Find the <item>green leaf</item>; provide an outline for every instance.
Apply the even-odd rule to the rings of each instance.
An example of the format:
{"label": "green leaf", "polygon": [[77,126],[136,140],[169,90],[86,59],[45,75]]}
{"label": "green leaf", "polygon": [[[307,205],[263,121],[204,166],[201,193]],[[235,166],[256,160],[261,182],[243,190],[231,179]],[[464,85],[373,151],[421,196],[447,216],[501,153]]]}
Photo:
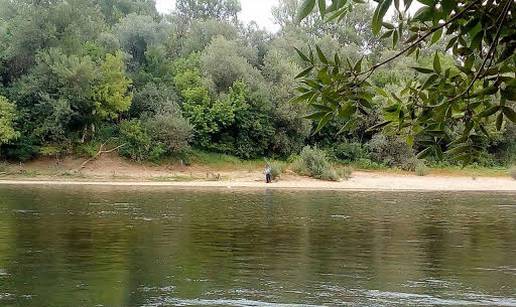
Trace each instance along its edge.
{"label": "green leaf", "polygon": [[482,118],[483,117],[488,117],[496,113],[500,108],[499,106],[494,106],[490,108],[485,110],[478,115],[478,116]]}
{"label": "green leaf", "polygon": [[326,0],[318,0],[318,6],[321,17],[324,18],[326,11]]}
{"label": "green leaf", "polygon": [[327,64],[328,64],[328,61],[326,57],[322,51],[319,46],[316,45],[316,51],[319,58],[322,63]]}
{"label": "green leaf", "polygon": [[360,60],[357,61],[353,69],[355,72],[360,73],[361,73],[362,69],[362,65],[363,57],[361,57]]}
{"label": "green leaf", "polygon": [[425,74],[429,74],[434,73],[434,70],[422,67],[411,67],[414,69],[418,72]]}
{"label": "green leaf", "polygon": [[330,107],[326,105],[322,104],[317,104],[313,103],[315,104],[311,104],[312,107],[320,111],[331,112],[335,111]]}
{"label": "green leaf", "polygon": [[314,69],[314,66],[310,66],[312,67],[309,67],[304,70],[298,74],[295,78],[296,79],[298,79],[305,76],[309,73]]}
{"label": "green leaf", "polygon": [[501,130],[503,122],[503,113],[499,113],[498,117],[497,115],[496,124],[496,128],[499,132]]}
{"label": "green leaf", "polygon": [[321,129],[323,129],[330,120],[332,117],[332,113],[328,113],[320,120],[316,129],[314,132],[314,134],[318,133]]}
{"label": "green leaf", "polygon": [[393,48],[395,48],[397,44],[399,39],[398,32],[396,31],[393,32],[392,40],[392,44]]}
{"label": "green leaf", "polygon": [[379,124],[373,126],[366,130],[366,132],[372,132],[380,129],[390,124],[391,123],[393,122],[391,121],[387,121],[383,122]]}
{"label": "green leaf", "polygon": [[432,35],[431,42],[431,44],[433,44],[440,40],[441,37],[443,32],[443,28],[442,28],[438,30]]}
{"label": "green leaf", "polygon": [[516,113],[512,108],[505,106],[503,108],[503,114],[510,120],[514,123],[516,123]]}
{"label": "green leaf", "polygon": [[297,21],[299,22],[306,18],[313,10],[315,6],[315,0],[304,0],[301,5],[297,15]]}
{"label": "green leaf", "polygon": [[416,12],[413,18],[414,21],[421,21],[419,22],[429,21],[433,19],[433,8],[428,6],[423,6],[417,11]]}
{"label": "green leaf", "polygon": [[309,102],[313,100],[314,98],[314,94],[313,92],[309,92],[307,93],[306,93],[297,97],[295,97],[289,101],[289,103],[294,104],[304,102]]}
{"label": "green leaf", "polygon": [[321,120],[328,112],[317,112],[304,116],[305,119],[317,120]]}
{"label": "green leaf", "polygon": [[448,150],[446,153],[452,156],[456,156],[463,153],[467,152],[470,148],[471,147],[467,144],[461,144]]}
{"label": "green leaf", "polygon": [[382,25],[383,19],[388,9],[392,3],[392,0],[380,0],[376,8],[373,16],[372,25],[372,30],[374,35],[377,35],[380,31]]}
{"label": "green leaf", "polygon": [[435,71],[438,73],[442,72],[441,71],[441,66],[439,56],[437,52],[436,52],[434,56],[433,63],[434,72]]}
{"label": "green leaf", "polygon": [[298,48],[294,47],[295,50],[298,54],[301,59],[306,62],[310,62],[310,61],[306,55],[301,52]]}
{"label": "green leaf", "polygon": [[483,31],[479,31],[472,39],[471,42],[470,49],[474,50],[475,49],[481,50],[482,46],[482,40],[484,36],[484,32]]}
{"label": "green leaf", "polygon": [[427,156],[433,148],[432,147],[428,147],[426,148],[420,152],[418,153],[416,157],[419,158],[423,158]]}
{"label": "green leaf", "polygon": [[426,80],[421,89],[424,90],[428,88],[431,85],[438,79],[438,75],[435,74],[431,74],[427,80]]}
{"label": "green leaf", "polygon": [[391,30],[387,31],[381,35],[383,36],[380,37],[380,39],[384,39],[391,36],[393,34],[394,30]]}
{"label": "green leaf", "polygon": [[382,24],[385,28],[390,29],[394,29],[394,25],[390,23],[386,22],[382,22]]}

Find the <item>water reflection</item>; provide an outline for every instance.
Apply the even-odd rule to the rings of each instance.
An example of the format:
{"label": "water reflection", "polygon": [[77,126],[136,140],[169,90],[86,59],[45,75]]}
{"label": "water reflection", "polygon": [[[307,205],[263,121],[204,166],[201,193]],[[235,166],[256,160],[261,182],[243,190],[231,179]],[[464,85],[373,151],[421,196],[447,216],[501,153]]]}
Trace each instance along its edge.
{"label": "water reflection", "polygon": [[0,187],[0,305],[17,306],[68,306],[72,305],[135,306],[201,305],[260,306],[266,304],[307,305],[378,304],[460,305],[475,304],[516,305],[516,194],[452,194],[327,192],[220,190],[174,190],[157,188],[133,189],[88,187],[56,188]]}

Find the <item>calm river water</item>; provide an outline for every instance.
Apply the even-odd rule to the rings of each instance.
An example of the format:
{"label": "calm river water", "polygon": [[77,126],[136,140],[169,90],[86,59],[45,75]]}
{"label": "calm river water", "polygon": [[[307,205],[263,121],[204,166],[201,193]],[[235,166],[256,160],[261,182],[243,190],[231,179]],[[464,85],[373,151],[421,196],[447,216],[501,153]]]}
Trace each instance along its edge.
{"label": "calm river water", "polygon": [[0,306],[182,306],[369,305],[495,305],[516,306],[516,194],[456,193],[413,193],[335,192],[260,190],[182,190],[166,188],[42,187],[0,186]]}

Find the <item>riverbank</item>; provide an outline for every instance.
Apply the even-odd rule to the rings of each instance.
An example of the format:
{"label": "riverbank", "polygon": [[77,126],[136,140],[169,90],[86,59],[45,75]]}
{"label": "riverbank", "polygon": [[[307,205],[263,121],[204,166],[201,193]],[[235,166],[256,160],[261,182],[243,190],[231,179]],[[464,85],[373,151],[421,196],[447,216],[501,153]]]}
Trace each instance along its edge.
{"label": "riverbank", "polygon": [[7,185],[85,185],[130,186],[196,187],[205,188],[261,188],[335,190],[417,191],[516,191],[516,181],[507,176],[503,176],[499,174],[495,176],[471,175],[466,172],[444,172],[440,170],[432,170],[429,176],[417,176],[412,173],[389,170],[385,171],[354,171],[350,179],[337,182],[323,181],[297,175],[292,172],[282,174],[280,180],[271,184],[264,184],[260,163],[251,163],[243,165],[232,164],[216,165],[196,165],[190,166],[172,165],[150,165],[136,164],[112,155],[93,161],[84,168],[80,168],[83,159],[67,158],[57,162],[53,160],[38,160],[22,164],[12,164],[4,166],[4,170],[0,172],[0,184]]}
{"label": "riverbank", "polygon": [[206,180],[198,179],[185,181],[173,180],[152,180],[140,181],[135,178],[128,180],[110,180],[100,179],[90,180],[83,178],[70,179],[60,178],[47,179],[43,178],[21,179],[0,179],[0,185],[76,186],[80,185],[95,186],[131,186],[199,188],[251,188],[323,190],[384,191],[465,191],[516,192],[516,181],[509,178],[489,177],[475,178],[463,177],[430,176],[422,177],[407,175],[403,175],[363,172],[355,172],[349,180],[338,182],[330,182],[292,175],[287,175],[277,182],[267,184],[258,179],[260,174],[249,173],[249,178],[241,178],[214,180]]}

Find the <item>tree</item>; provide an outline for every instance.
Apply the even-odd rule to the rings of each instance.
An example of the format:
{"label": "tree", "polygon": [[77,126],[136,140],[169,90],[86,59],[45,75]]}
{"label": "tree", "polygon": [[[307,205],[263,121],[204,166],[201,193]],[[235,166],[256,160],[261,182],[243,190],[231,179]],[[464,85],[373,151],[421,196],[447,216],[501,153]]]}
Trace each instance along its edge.
{"label": "tree", "polygon": [[107,54],[105,59],[100,66],[97,84],[93,89],[93,93],[92,97],[95,105],[94,114],[97,120],[113,119],[117,117],[119,113],[127,111],[131,105],[132,95],[128,93],[128,89],[132,81],[126,77],[124,70],[123,56],[121,52],[114,54]]}
{"label": "tree", "polygon": [[[372,107],[371,100],[374,95],[374,88],[369,81],[373,73],[402,56],[414,54],[417,58],[421,49],[443,40],[447,41],[446,50],[450,50],[455,59],[455,67],[442,67],[443,53],[435,53],[431,67],[413,67],[419,74],[399,93],[387,92],[381,89],[375,89],[390,103],[384,110],[385,121],[370,129],[394,129],[399,133],[406,134],[409,144],[416,140],[426,147],[418,156],[424,156],[431,153],[441,157],[443,150],[456,160],[469,163],[484,149],[480,144],[491,135],[486,128],[492,117],[496,117],[496,128],[501,131],[505,120],[516,121],[514,106],[516,90],[514,52],[516,44],[513,38],[516,30],[514,19],[515,10],[513,0],[488,1],[472,0],[453,1],[449,0],[435,0],[421,1],[424,5],[412,16],[410,12],[411,1],[380,0],[371,21],[373,34],[391,39],[394,46],[400,44],[400,50],[393,55],[376,63],[369,65],[362,59],[352,64],[336,54],[330,57],[318,47],[308,53],[298,53],[308,66],[299,76],[301,80],[300,95],[297,100],[309,102],[316,111],[309,117],[318,121],[320,129],[334,117],[346,118],[345,130],[365,114],[369,113]],[[339,19],[355,6],[349,1],[332,1],[330,5],[325,0],[317,2],[319,14],[328,20]],[[315,0],[304,0],[298,14],[299,21],[305,18],[317,7]],[[393,23],[383,20],[391,6],[397,16]],[[458,128],[462,131],[460,135],[453,135]]]}
{"label": "tree", "polygon": [[229,41],[220,36],[214,39],[211,43],[204,51],[201,57],[201,64],[202,70],[207,78],[211,81],[217,93],[227,91],[232,86],[235,81],[239,80],[243,80],[255,90],[259,89],[263,84],[263,79],[259,71],[249,63],[256,58],[256,53],[249,48],[242,47],[240,43],[236,41]]}
{"label": "tree", "polygon": [[193,22],[183,43],[182,53],[187,55],[193,52],[201,52],[211,43],[213,39],[219,36],[223,37],[228,40],[237,40],[239,35],[238,30],[233,24],[227,22],[214,19],[209,19],[207,20],[197,20]]}
{"label": "tree", "polygon": [[201,20],[214,19],[236,23],[238,19],[238,14],[241,9],[240,0],[176,0],[176,10],[180,17],[189,22],[193,20]]}
{"label": "tree", "polygon": [[7,143],[12,140],[17,138],[19,136],[19,132],[15,130],[14,125],[16,118],[16,114],[15,105],[9,102],[4,96],[0,96],[0,145]]}
{"label": "tree", "polygon": [[154,21],[154,20],[151,16],[139,15],[132,13],[121,19],[119,23],[115,25],[115,32],[124,51],[132,57],[130,64],[130,69],[133,71],[137,70],[145,62],[145,53],[148,47],[158,42],[164,38],[164,33],[162,30],[161,25]]}

